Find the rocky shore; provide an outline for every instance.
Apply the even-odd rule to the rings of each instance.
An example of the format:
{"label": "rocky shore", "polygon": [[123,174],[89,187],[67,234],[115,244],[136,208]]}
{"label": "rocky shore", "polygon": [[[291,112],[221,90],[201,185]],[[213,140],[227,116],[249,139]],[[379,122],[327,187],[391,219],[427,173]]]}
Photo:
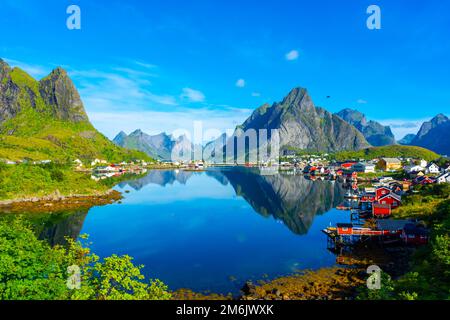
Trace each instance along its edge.
{"label": "rocky shore", "polygon": [[55,192],[43,197],[34,197],[22,199],[4,200],[0,201],[0,213],[48,213],[65,211],[66,210],[88,208],[95,206],[110,204],[120,200],[122,196],[120,192],[113,190],[109,190],[105,192],[96,192],[90,195],[73,194],[67,195],[61,195],[57,189]]}

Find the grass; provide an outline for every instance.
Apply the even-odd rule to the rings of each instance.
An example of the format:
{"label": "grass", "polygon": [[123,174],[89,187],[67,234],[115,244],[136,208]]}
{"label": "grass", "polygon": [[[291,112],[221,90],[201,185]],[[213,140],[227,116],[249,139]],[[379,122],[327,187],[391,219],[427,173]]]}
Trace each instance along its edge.
{"label": "grass", "polygon": [[376,158],[387,157],[391,157],[396,158],[400,157],[407,158],[424,159],[428,161],[431,161],[439,158],[439,155],[427,149],[419,147],[413,146],[390,145],[390,146],[377,147],[373,147],[364,149],[357,151],[344,151],[338,152],[334,154],[335,159],[339,161],[344,161],[350,159],[360,159],[371,160]]}
{"label": "grass", "polygon": [[54,164],[38,165],[31,165],[23,164],[10,166],[2,164],[0,167],[0,200],[29,198],[36,197],[42,197],[57,192],[63,195],[88,195],[109,190],[109,186],[92,180],[89,175],[83,173],[75,172],[70,166]]}

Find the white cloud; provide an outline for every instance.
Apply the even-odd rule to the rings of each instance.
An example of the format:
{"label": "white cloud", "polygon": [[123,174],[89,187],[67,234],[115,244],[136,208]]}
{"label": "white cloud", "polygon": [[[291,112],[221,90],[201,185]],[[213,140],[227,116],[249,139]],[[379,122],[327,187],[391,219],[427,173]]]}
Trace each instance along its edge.
{"label": "white cloud", "polygon": [[141,67],[143,67],[147,69],[153,69],[157,67],[156,65],[143,62],[139,61],[134,61],[135,64]]}
{"label": "white cloud", "polygon": [[237,81],[235,85],[240,88],[241,88],[245,87],[246,83],[244,79],[241,79],[237,80]]}
{"label": "white cloud", "polygon": [[259,97],[262,95],[258,92],[253,92],[251,95],[254,97]]}
{"label": "white cloud", "polygon": [[189,88],[183,88],[183,91],[181,95],[181,98],[187,99],[191,102],[204,102],[205,100],[205,95],[200,91]]}
{"label": "white cloud", "polygon": [[121,67],[119,68],[112,68],[108,71],[90,70],[69,70],[69,74],[76,83],[87,111],[111,111],[115,110],[120,111],[126,108],[135,109],[159,106],[176,105],[177,101],[175,97],[165,94],[157,94],[152,91],[152,82],[149,78],[154,79],[157,75],[151,74],[130,68]]}
{"label": "white cloud", "polygon": [[290,61],[297,60],[299,56],[299,52],[297,50],[293,50],[289,52],[285,55],[286,60]]}
{"label": "white cloud", "polygon": [[357,102],[359,104],[367,104],[367,101],[362,99],[358,99]]}
{"label": "white cloud", "polygon": [[410,134],[417,134],[423,122],[431,120],[429,118],[425,119],[395,119],[375,120],[385,126],[390,126],[393,133],[397,141],[398,140],[402,139],[405,135]]}
{"label": "white cloud", "polygon": [[33,77],[38,79],[43,77],[49,74],[50,73],[50,69],[44,67],[39,65],[35,65],[22,62],[17,60],[9,59],[5,58],[4,60],[11,66],[14,67],[18,67],[26,72]]}

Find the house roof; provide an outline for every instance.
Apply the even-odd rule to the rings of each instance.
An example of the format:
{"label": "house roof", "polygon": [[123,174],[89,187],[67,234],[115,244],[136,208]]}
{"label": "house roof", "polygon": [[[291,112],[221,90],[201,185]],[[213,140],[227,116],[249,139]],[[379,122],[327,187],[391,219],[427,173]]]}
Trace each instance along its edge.
{"label": "house roof", "polygon": [[381,159],[387,163],[390,163],[401,164],[401,161],[399,159],[395,158],[383,158]]}
{"label": "house roof", "polygon": [[406,234],[410,234],[426,236],[429,234],[429,231],[423,227],[418,226],[412,223],[409,223],[405,225],[403,229]]}
{"label": "house roof", "polygon": [[404,228],[407,224],[411,224],[411,220],[397,220],[389,219],[387,220],[377,220],[376,225],[378,230],[397,231],[404,229]]}
{"label": "house roof", "polygon": [[401,201],[401,196],[398,195],[394,193],[390,193],[390,194],[385,195],[380,198],[379,200],[381,200],[388,197],[391,197],[399,201]]}

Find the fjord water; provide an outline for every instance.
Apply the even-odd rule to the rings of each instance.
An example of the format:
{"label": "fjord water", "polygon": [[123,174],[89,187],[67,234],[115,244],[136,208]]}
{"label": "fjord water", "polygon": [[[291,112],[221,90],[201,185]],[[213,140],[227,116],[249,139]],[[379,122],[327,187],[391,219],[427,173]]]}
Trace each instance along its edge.
{"label": "fjord water", "polygon": [[328,181],[312,181],[295,172],[287,172],[270,175],[261,175],[256,169],[238,168],[211,168],[204,172],[196,172],[177,170],[152,170],[145,177],[120,184],[115,188],[125,196],[121,203],[66,213],[31,216],[38,233],[52,244],[63,244],[65,236],[76,238],[83,234],[88,234],[93,252],[102,257],[127,254],[134,257],[134,262],[145,266],[142,271],[147,278],[158,278],[167,284],[171,290],[186,288],[201,292],[231,293],[236,294],[246,281],[270,279],[305,269],[315,269],[334,265],[336,257],[327,250],[326,237],[320,231],[331,224],[349,221],[349,214],[333,208],[343,202],[345,191],[339,183]]}
{"label": "fjord water", "polygon": [[235,169],[211,169],[206,172],[193,172],[173,170],[161,171],[151,171],[146,177],[116,186],[119,191],[128,191],[122,203],[92,208],[84,220],[81,234],[89,234],[93,252],[103,257],[113,254],[127,254],[135,258],[135,263],[145,265],[143,272],[147,278],[160,278],[172,289],[187,288],[197,291],[207,291],[225,293],[237,293],[246,280],[257,280],[290,274],[300,269],[314,269],[335,264],[335,256],[326,250],[326,239],[320,230],[332,223],[348,220],[347,216],[333,208],[343,201],[344,192],[339,184],[327,181],[310,181],[301,176],[288,173],[264,176],[253,170]]}

